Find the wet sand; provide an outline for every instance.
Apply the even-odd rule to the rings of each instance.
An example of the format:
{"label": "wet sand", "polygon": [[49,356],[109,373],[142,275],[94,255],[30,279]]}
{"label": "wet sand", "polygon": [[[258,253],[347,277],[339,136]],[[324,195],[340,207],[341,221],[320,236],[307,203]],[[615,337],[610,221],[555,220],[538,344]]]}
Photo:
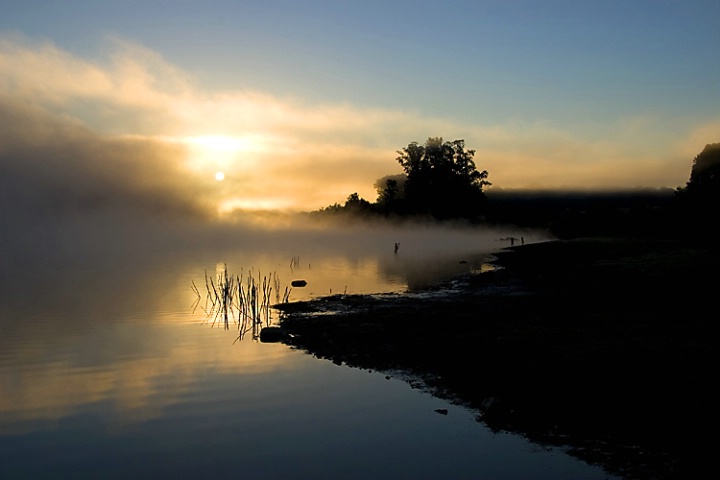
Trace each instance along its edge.
{"label": "wet sand", "polygon": [[686,478],[710,468],[716,432],[718,396],[715,384],[720,373],[717,342],[720,337],[716,309],[718,293],[716,279],[720,258],[716,249],[685,241],[590,238],[522,245],[505,249],[496,260],[499,270],[474,274],[414,294],[366,296],[338,295],[312,301],[279,305],[286,343],[316,356],[353,367],[383,371],[389,375],[405,377],[411,385],[475,409],[478,419],[494,430],[515,432],[541,444],[564,446],[573,455],[625,478],[650,479]]}

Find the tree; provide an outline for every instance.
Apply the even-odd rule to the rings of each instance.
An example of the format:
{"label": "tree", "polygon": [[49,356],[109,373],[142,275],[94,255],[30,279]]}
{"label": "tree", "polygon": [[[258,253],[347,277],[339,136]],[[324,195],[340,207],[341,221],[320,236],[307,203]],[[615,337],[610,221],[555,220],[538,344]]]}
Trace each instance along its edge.
{"label": "tree", "polygon": [[351,213],[365,213],[369,212],[372,208],[370,202],[360,197],[357,192],[356,192],[349,195],[346,201],[344,206],[345,210]]}
{"label": "tree", "polygon": [[685,222],[690,222],[690,228],[697,234],[703,235],[707,233],[714,234],[720,226],[720,143],[706,145],[702,152],[695,157],[691,171],[690,177],[685,187],[676,188],[676,199],[682,213],[682,217]]}
{"label": "tree", "polygon": [[478,171],[474,162],[475,150],[466,150],[464,139],[445,143],[441,137],[427,139],[423,146],[414,141],[398,153],[397,159],[406,174],[404,206],[408,213],[427,214],[439,219],[458,218],[476,218],[483,213],[485,202],[483,187],[491,184],[487,181],[488,171]]}
{"label": "tree", "polygon": [[385,214],[397,213],[401,213],[402,209],[402,204],[404,196],[404,186],[406,179],[405,174],[383,176],[374,183],[378,194],[377,203],[378,211]]}
{"label": "tree", "polygon": [[677,189],[678,194],[685,197],[689,201],[695,203],[702,203],[708,206],[718,207],[717,201],[720,197],[720,143],[706,145],[702,152],[695,157],[691,171],[690,178],[685,187]]}

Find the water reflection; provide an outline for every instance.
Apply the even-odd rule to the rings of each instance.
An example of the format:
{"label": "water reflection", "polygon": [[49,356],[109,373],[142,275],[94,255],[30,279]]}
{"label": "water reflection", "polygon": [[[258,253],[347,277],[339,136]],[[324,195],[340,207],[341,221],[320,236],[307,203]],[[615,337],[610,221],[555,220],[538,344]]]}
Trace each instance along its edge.
{"label": "water reflection", "polygon": [[[493,252],[497,233],[473,237],[468,233],[445,236],[419,230],[409,237],[398,231],[360,236],[359,232],[300,233],[284,240],[247,236],[220,244],[193,245],[187,248],[147,248],[122,242],[87,249],[87,239],[62,251],[42,250],[19,269],[6,259],[0,280],[0,475],[4,478],[72,477],[77,478],[194,478],[236,473],[239,463],[255,478],[396,478],[408,474],[418,479],[451,475],[455,478],[607,478],[602,472],[558,455],[536,453],[524,439],[496,435],[479,426],[469,413],[374,373],[339,367],[291,349],[281,343],[262,342],[261,331],[273,325],[272,303],[335,293],[372,293],[403,290],[432,278],[431,265],[441,276],[461,268],[475,268],[472,253]],[[308,282],[304,287],[291,286],[296,279]],[[447,416],[434,413],[439,407],[450,411]],[[397,254],[392,250],[396,241],[402,242]]]}
{"label": "water reflection", "polygon": [[249,332],[254,340],[259,340],[263,328],[270,328],[272,316],[272,305],[282,302],[287,303],[289,299],[290,291],[289,287],[285,287],[282,300],[280,295],[281,287],[280,280],[276,272],[266,275],[251,270],[245,274],[241,273],[236,275],[229,274],[227,264],[220,262],[216,264],[215,277],[205,275],[204,295],[193,281],[192,290],[197,296],[192,308],[193,314],[204,299],[204,304],[201,308],[206,315],[205,322],[214,326],[220,323],[227,331],[233,323],[238,332],[237,340],[242,340]]}
{"label": "water reflection", "polygon": [[[277,349],[259,348],[254,341],[228,351],[239,338],[258,340],[263,329],[274,325],[272,304],[338,293],[369,293],[402,291],[472,266],[472,256],[504,246],[496,243],[497,232],[437,231],[423,227],[412,230],[391,229],[377,232],[355,229],[264,236],[217,237],[233,241],[169,249],[162,242],[158,248],[148,248],[146,243],[109,242],[104,249],[83,237],[63,239],[62,248],[54,248],[50,237],[48,246],[18,257],[3,257],[0,292],[0,430],[15,429],[31,420],[54,420],[82,411],[87,406],[110,401],[116,417],[122,412],[134,418],[153,418],[189,394],[208,369],[218,374],[231,374],[239,370],[245,374],[262,375],[282,369],[293,369],[295,364],[279,344]],[[208,324],[229,329],[219,336],[216,329],[197,328]],[[307,282],[303,287],[291,286],[297,279]],[[393,251],[396,240],[402,243],[398,252]],[[468,264],[460,264],[458,258],[471,260]],[[206,274],[208,264],[215,270]]]}

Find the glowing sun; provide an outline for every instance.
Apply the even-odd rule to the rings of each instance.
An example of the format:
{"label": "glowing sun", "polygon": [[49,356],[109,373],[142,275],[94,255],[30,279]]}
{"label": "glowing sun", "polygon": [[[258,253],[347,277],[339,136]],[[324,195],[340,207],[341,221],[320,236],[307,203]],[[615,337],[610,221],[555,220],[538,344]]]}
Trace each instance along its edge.
{"label": "glowing sun", "polygon": [[215,179],[218,181],[222,181],[225,179],[225,175],[223,172],[219,171],[215,173]]}

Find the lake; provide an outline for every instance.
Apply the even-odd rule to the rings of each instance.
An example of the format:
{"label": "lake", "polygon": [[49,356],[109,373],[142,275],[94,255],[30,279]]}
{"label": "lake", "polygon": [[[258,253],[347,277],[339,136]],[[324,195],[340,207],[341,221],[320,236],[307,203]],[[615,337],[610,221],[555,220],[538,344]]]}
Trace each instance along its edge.
{"label": "lake", "polygon": [[[235,322],[214,322],[208,306],[206,280],[225,270],[242,281],[271,279],[273,299],[289,294],[290,302],[336,293],[405,292],[475,269],[490,268],[491,255],[514,237],[530,243],[547,239],[541,233],[404,226],[391,228],[350,227],[293,229],[227,228],[189,230],[175,226],[126,224],[109,228],[102,220],[69,226],[47,222],[26,238],[5,238],[0,295],[0,476],[3,480],[53,478],[110,479],[239,477],[257,479],[303,478],[322,479],[464,479],[604,479],[615,478],[558,450],[541,447],[513,434],[490,432],[471,411],[415,389],[396,375],[335,365],[279,343],[262,343],[251,335],[240,336]],[[294,279],[307,281],[306,287],[288,289]],[[269,324],[277,320],[271,310]]]}

